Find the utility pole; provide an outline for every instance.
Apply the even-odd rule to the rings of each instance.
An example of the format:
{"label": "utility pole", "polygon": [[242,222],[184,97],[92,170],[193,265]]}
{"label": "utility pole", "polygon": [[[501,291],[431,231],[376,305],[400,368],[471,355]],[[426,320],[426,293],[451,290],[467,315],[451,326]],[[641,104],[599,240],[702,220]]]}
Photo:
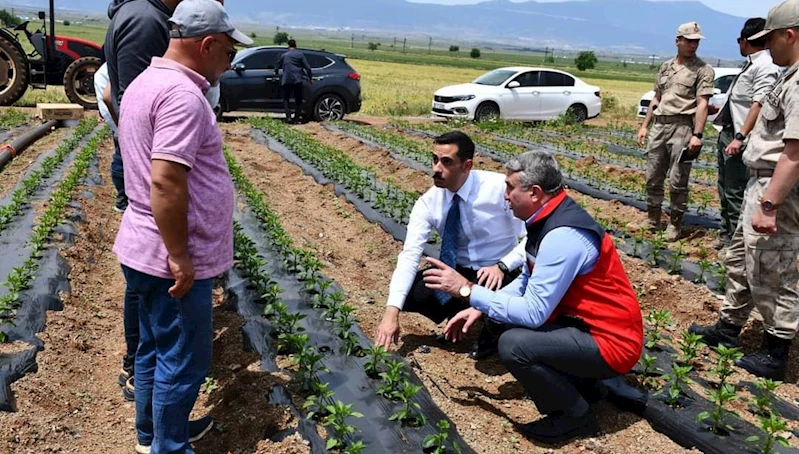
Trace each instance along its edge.
{"label": "utility pole", "polygon": [[395,36],[393,39],[393,44],[392,49],[396,49],[396,44],[397,40]]}
{"label": "utility pole", "polygon": [[721,61],[719,58],[717,62],[717,67],[721,67]]}
{"label": "utility pole", "polygon": [[655,65],[655,61],[656,55],[653,54],[651,57],[652,61],[651,59],[651,66],[654,67]]}
{"label": "utility pole", "polygon": [[354,33],[352,33],[351,38],[351,48],[354,48]]}
{"label": "utility pole", "polygon": [[431,54],[432,44],[432,37],[429,37],[429,43],[428,54]]}
{"label": "utility pole", "polygon": [[403,41],[403,53],[407,52],[406,51],[406,46],[407,38],[404,38]]}

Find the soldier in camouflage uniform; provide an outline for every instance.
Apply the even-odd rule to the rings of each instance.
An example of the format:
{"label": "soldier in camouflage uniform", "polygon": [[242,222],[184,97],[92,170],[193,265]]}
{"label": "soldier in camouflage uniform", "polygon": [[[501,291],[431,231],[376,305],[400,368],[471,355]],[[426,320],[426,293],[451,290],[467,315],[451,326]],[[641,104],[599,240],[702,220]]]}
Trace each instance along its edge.
{"label": "soldier in camouflage uniform", "polygon": [[736,364],[754,375],[784,381],[789,348],[799,326],[799,272],[796,261],[799,250],[799,106],[799,0],[788,0],[770,10],[764,31],[749,38],[754,40],[765,36],[775,64],[788,68],[764,100],[760,115],[743,155],[743,161],[750,170],[750,177],[745,190],[742,217],[734,234],[725,262],[728,272],[728,289],[718,322],[712,326],[691,325],[689,331],[703,335],[707,345],[738,346],[738,336],[755,304],[764,319],[764,341],[759,350],[742,358]]}
{"label": "soldier in camouflage uniform", "polygon": [[[691,161],[680,163],[678,159],[682,149],[687,146],[691,155],[699,154],[702,144],[702,134],[709,111],[709,99],[713,95],[714,75],[712,68],[695,55],[702,37],[700,26],[695,22],[680,25],[677,31],[676,45],[678,50],[677,56],[661,65],[655,83],[655,96],[649,107],[647,115],[638,133],[639,144],[643,146],[644,139],[648,136],[646,183],[648,220],[639,228],[653,231],[660,230],[661,208],[664,197],[664,183],[666,175],[670,171],[669,179],[671,203],[670,222],[666,232],[667,240],[674,241],[680,237],[684,212],[687,208]],[[651,120],[654,124],[649,132],[647,129]]]}

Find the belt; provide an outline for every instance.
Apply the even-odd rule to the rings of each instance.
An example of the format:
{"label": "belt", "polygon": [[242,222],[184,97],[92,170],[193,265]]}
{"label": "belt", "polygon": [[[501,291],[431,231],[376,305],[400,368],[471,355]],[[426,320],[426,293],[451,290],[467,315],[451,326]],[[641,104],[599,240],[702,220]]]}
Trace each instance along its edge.
{"label": "belt", "polygon": [[657,124],[693,124],[694,119],[694,115],[656,115],[654,118],[654,122]]}
{"label": "belt", "polygon": [[750,177],[757,178],[769,178],[773,176],[774,170],[772,169],[753,169],[749,168],[750,173]]}

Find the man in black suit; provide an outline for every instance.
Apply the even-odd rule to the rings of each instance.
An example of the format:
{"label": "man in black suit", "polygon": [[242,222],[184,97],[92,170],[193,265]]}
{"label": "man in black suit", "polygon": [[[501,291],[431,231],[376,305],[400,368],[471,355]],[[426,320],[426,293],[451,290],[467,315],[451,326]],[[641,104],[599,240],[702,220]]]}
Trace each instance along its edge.
{"label": "man in black suit", "polygon": [[[302,101],[304,76],[305,74],[311,86],[313,83],[311,68],[303,52],[297,49],[295,39],[288,40],[288,51],[281,55],[276,66],[275,73],[282,69],[282,73],[280,82],[283,95],[283,101],[286,118],[286,122],[291,122],[296,123],[300,121],[300,109]],[[295,103],[295,111],[293,121],[289,103],[293,92]]]}

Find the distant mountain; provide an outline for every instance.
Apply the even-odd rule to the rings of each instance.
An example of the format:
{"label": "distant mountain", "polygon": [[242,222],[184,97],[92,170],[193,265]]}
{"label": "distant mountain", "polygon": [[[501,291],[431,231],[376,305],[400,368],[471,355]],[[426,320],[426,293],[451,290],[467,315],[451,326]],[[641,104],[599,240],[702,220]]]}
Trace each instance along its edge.
{"label": "distant mountain", "polygon": [[[495,40],[522,46],[553,46],[558,48],[589,49],[611,52],[655,53],[661,55],[674,54],[674,34],[679,24],[691,21],[699,22],[707,39],[700,45],[700,55],[734,59],[739,58],[736,40],[745,19],[714,11],[698,1],[598,0],[539,3],[535,2],[513,3],[506,0],[494,0],[472,5],[446,5],[411,3],[403,0],[306,0],[291,2],[272,0],[226,0],[226,8],[238,22],[273,24],[285,26],[378,30],[406,33],[422,33],[459,40]],[[96,0],[56,0],[56,7],[90,11],[104,11],[108,5]],[[22,0],[29,5],[46,6],[46,0]]]}

